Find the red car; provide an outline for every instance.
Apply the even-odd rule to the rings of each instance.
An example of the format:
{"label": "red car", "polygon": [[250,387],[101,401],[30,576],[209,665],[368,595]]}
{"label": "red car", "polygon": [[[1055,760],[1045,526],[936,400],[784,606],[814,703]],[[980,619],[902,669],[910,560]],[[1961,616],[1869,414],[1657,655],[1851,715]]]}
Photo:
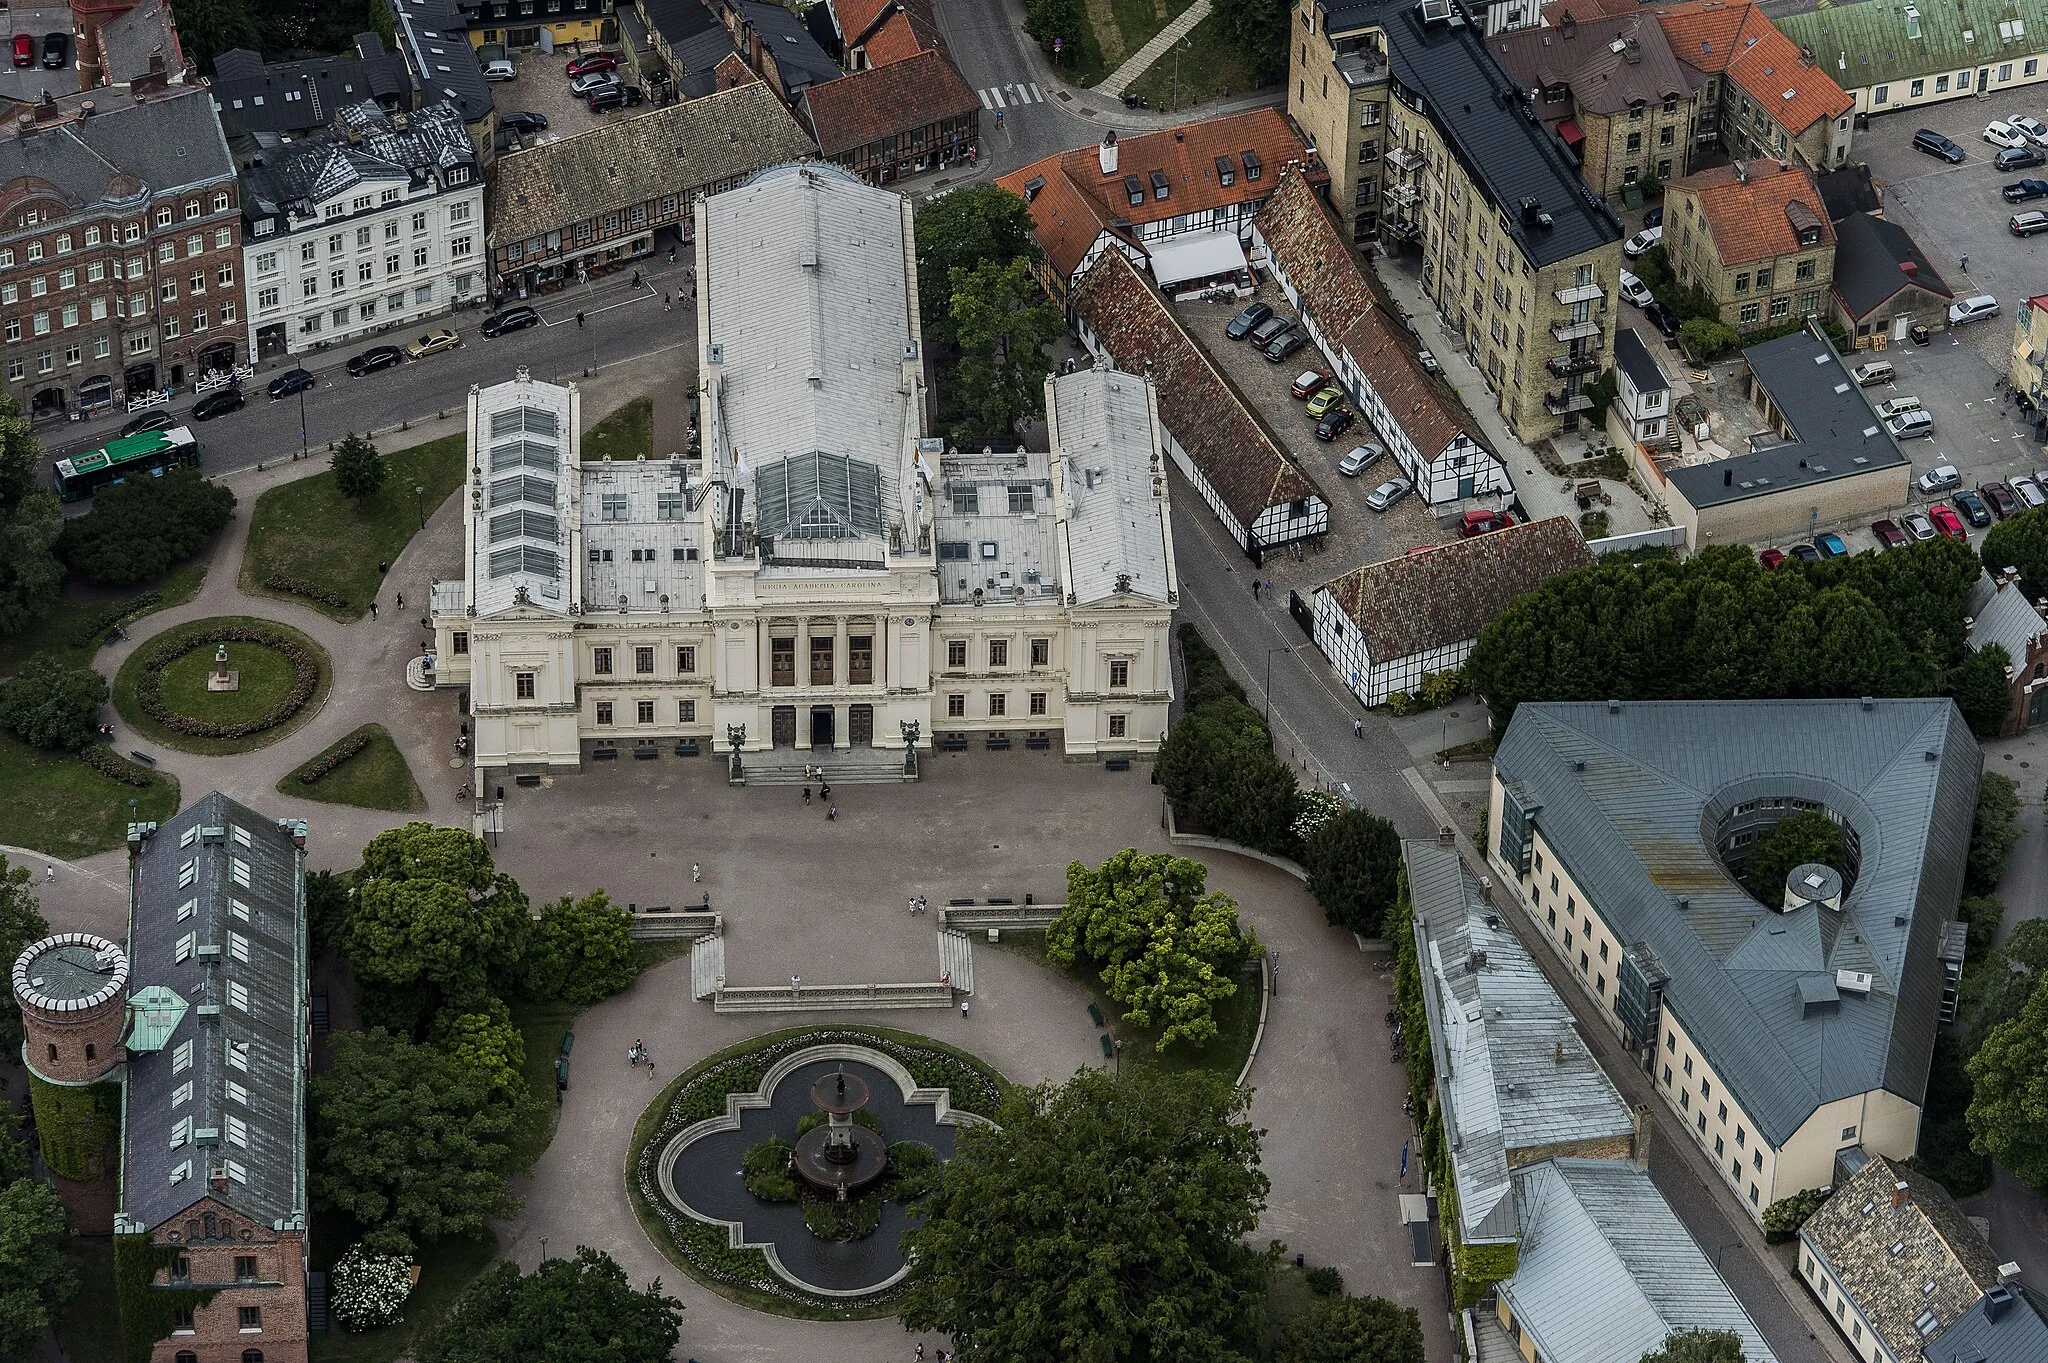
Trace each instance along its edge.
{"label": "red car", "polygon": [[1999,518],[2003,519],[2016,513],[2020,508],[2016,495],[2003,482],[1991,481],[1980,486],[1979,492],[1988,501]]}
{"label": "red car", "polygon": [[587,74],[615,70],[618,64],[615,58],[605,53],[597,53],[575,59],[567,63],[565,70],[566,75],[571,78]]}
{"label": "red car", "polygon": [[1456,529],[1460,538],[1471,538],[1500,529],[1512,527],[1516,523],[1513,517],[1505,512],[1486,510],[1475,510],[1463,514]]}
{"label": "red car", "polygon": [[1758,558],[1763,567],[1769,570],[1776,570],[1785,560],[1787,556],[1784,551],[1775,547],[1766,547],[1758,552]]}
{"label": "red car", "polygon": [[1303,372],[1293,383],[1290,390],[1291,396],[1296,399],[1306,399],[1312,396],[1330,383],[1330,375],[1314,368]]}
{"label": "red car", "polygon": [[1897,523],[1889,519],[1882,519],[1872,524],[1871,529],[1882,549],[1888,550],[1906,545],[1909,541],[1908,537]]}
{"label": "red car", "polygon": [[14,67],[28,67],[33,65],[35,60],[35,47],[34,40],[30,35],[17,34],[13,36],[12,58]]}
{"label": "red car", "polygon": [[1951,507],[1944,503],[1932,503],[1928,509],[1928,515],[1942,535],[1953,538],[1966,539],[1968,535],[1960,517]]}

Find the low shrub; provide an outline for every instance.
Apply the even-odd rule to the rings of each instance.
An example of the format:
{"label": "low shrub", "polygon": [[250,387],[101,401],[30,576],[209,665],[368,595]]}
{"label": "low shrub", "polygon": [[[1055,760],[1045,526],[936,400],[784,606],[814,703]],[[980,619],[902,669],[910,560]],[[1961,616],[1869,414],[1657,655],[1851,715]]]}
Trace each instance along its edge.
{"label": "low shrub", "polygon": [[263,580],[261,585],[269,590],[296,596],[341,609],[349,609],[352,604],[349,600],[337,593],[301,579],[273,575]]}
{"label": "low shrub", "polygon": [[882,1210],[882,1198],[870,1195],[843,1202],[821,1200],[807,1203],[803,1212],[806,1228],[821,1239],[851,1241],[866,1237],[879,1228]]}
{"label": "low shrub", "polygon": [[743,1185],[756,1197],[769,1202],[787,1202],[797,1200],[798,1187],[787,1171],[793,1147],[777,1136],[771,1136],[751,1147],[743,1156],[741,1168]]}
{"label": "low shrub", "polygon": [[122,784],[137,788],[147,788],[152,783],[150,774],[138,765],[120,757],[104,744],[91,744],[77,753],[79,760],[90,769]]}
{"label": "low shrub", "polygon": [[369,746],[370,736],[366,733],[359,731],[352,734],[298,769],[294,774],[299,783],[311,785]]}
{"label": "low shrub", "polygon": [[70,642],[74,648],[84,648],[98,645],[112,628],[157,606],[162,600],[162,592],[151,590],[112,604],[95,613],[77,627],[71,637]]}
{"label": "low shrub", "polygon": [[[313,697],[320,683],[320,668],[313,654],[289,636],[276,631],[250,626],[223,626],[186,635],[160,647],[146,658],[135,688],[136,701],[146,715],[176,733],[211,739],[240,739],[288,722]],[[267,715],[234,724],[218,724],[173,710],[161,697],[162,671],[187,654],[206,645],[230,642],[250,643],[279,652],[294,666],[294,688]]]}
{"label": "low shrub", "polygon": [[1766,1242],[1773,1244],[1785,1243],[1795,1238],[1799,1228],[1826,1200],[1832,1189],[1813,1187],[1774,1202],[1765,1208],[1762,1219]]}
{"label": "low shrub", "polygon": [[908,1203],[925,1196],[937,1182],[943,1167],[934,1148],[921,1142],[906,1140],[891,1143],[889,1147],[892,1174],[894,1178],[893,1195]]}
{"label": "low shrub", "polygon": [[1305,1278],[1306,1285],[1312,1293],[1320,1296],[1333,1297],[1343,1293],[1343,1277],[1338,1269],[1328,1266],[1320,1266],[1307,1271]]}
{"label": "low shrub", "polygon": [[404,1258],[367,1252],[360,1243],[350,1248],[332,1269],[330,1279],[330,1307],[337,1322],[347,1331],[358,1332],[402,1321],[401,1309],[413,1289],[409,1264]]}

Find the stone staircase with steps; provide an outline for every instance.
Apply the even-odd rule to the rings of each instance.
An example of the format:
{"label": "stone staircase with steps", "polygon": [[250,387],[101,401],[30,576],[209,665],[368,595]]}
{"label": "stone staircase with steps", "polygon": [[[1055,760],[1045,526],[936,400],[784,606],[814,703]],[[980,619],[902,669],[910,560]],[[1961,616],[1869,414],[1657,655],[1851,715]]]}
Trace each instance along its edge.
{"label": "stone staircase with steps", "polygon": [[702,1001],[713,999],[723,987],[725,971],[724,946],[722,932],[697,938],[691,949],[691,977],[693,998]]}
{"label": "stone staircase with steps", "polygon": [[929,983],[806,985],[794,990],[785,985],[719,987],[713,999],[715,1011],[722,1013],[748,1013],[859,1009],[947,1008],[953,1005],[954,994],[951,986],[934,981]]}
{"label": "stone staircase with steps", "polygon": [[941,979],[950,983],[952,989],[964,994],[972,994],[974,989],[972,941],[962,932],[942,930],[937,932]]}
{"label": "stone staircase with steps", "polygon": [[[902,750],[862,749],[835,750],[821,755],[794,749],[775,749],[764,753],[742,753],[742,783],[749,786],[856,785],[907,783],[918,778],[904,773]],[[806,774],[806,763],[810,763],[813,770]]]}

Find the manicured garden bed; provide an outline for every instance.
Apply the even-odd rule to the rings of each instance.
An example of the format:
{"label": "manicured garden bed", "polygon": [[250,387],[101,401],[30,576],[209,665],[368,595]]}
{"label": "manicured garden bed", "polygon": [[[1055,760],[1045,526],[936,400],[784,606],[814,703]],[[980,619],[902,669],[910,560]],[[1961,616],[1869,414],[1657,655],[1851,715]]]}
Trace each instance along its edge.
{"label": "manicured garden bed", "polygon": [[[210,754],[239,753],[266,746],[303,726],[321,707],[331,686],[331,665],[324,649],[302,632],[276,622],[246,617],[216,617],[176,627],[136,648],[113,682],[113,701],[125,720],[151,740],[182,750]],[[239,691],[209,692],[205,682],[214,669],[216,648],[223,643],[228,647],[228,667],[241,673]]]}
{"label": "manicured garden bed", "polygon": [[428,806],[400,750],[382,725],[369,724],[359,727],[281,780],[276,787],[280,793],[322,802],[398,812],[422,811]]}

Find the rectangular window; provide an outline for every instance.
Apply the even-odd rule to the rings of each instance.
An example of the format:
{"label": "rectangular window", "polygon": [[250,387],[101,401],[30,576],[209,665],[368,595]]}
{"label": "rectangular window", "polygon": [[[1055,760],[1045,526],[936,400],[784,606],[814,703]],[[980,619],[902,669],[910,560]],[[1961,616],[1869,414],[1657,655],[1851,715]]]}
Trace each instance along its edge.
{"label": "rectangular window", "polygon": [[1030,641],[1030,666],[1034,668],[1049,667],[1050,651],[1050,638],[1035,638]]}
{"label": "rectangular window", "polygon": [[795,686],[795,639],[791,637],[771,638],[771,686]]}
{"label": "rectangular window", "polygon": [[955,718],[964,717],[965,709],[965,696],[960,694],[952,694],[947,697],[947,711],[948,717]]}
{"label": "rectangular window", "polygon": [[1028,706],[1029,715],[1042,716],[1048,713],[1048,693],[1042,692],[1029,693]]}
{"label": "rectangular window", "polygon": [[991,717],[1002,717],[1006,715],[1006,706],[1007,698],[1006,693],[996,692],[990,694],[988,698],[988,712]]}
{"label": "rectangular window", "polygon": [[831,685],[834,680],[835,646],[836,640],[829,636],[811,638],[809,652],[809,677],[811,685]]}
{"label": "rectangular window", "polygon": [[677,646],[677,669],[679,673],[690,674],[696,672],[696,647],[691,645]]}
{"label": "rectangular window", "polygon": [[852,685],[868,685],[873,683],[873,652],[871,635],[849,635],[848,640],[848,683]]}
{"label": "rectangular window", "polygon": [[608,701],[598,701],[596,705],[596,724],[600,726],[610,726],[613,722],[613,703]]}
{"label": "rectangular window", "polygon": [[1753,302],[1742,305],[1739,314],[1739,321],[1744,324],[1753,324],[1759,319],[1760,306]]}
{"label": "rectangular window", "polygon": [[650,675],[655,671],[655,649],[651,646],[640,646],[635,648],[635,674]]}
{"label": "rectangular window", "polygon": [[1108,736],[1114,738],[1121,738],[1126,736],[1127,730],[1127,716],[1122,714],[1111,714],[1108,718]]}
{"label": "rectangular window", "polygon": [[256,1332],[261,1330],[261,1306],[242,1306],[237,1308],[239,1329],[244,1332]]}
{"label": "rectangular window", "polygon": [[258,1275],[257,1258],[252,1255],[234,1257],[234,1274],[237,1281],[255,1281]]}
{"label": "rectangular window", "polygon": [[636,722],[643,725],[655,723],[655,702],[651,700],[643,700],[636,703]]}
{"label": "rectangular window", "polygon": [[515,676],[515,695],[517,699],[530,700],[535,698],[535,674],[531,672],[517,672]]}
{"label": "rectangular window", "polygon": [[1122,659],[1114,659],[1109,661],[1109,684],[1111,688],[1123,688],[1129,686],[1129,661]]}
{"label": "rectangular window", "polygon": [[947,667],[957,669],[966,667],[966,654],[967,644],[965,640],[956,639],[947,641]]}
{"label": "rectangular window", "polygon": [[992,669],[1006,667],[1007,663],[1008,640],[1002,639],[990,640],[989,647],[989,665]]}
{"label": "rectangular window", "polygon": [[605,645],[593,648],[593,672],[597,675],[608,675],[612,673],[613,657],[613,649]]}
{"label": "rectangular window", "polygon": [[696,719],[694,699],[683,699],[678,702],[678,721],[685,724],[694,723]]}

